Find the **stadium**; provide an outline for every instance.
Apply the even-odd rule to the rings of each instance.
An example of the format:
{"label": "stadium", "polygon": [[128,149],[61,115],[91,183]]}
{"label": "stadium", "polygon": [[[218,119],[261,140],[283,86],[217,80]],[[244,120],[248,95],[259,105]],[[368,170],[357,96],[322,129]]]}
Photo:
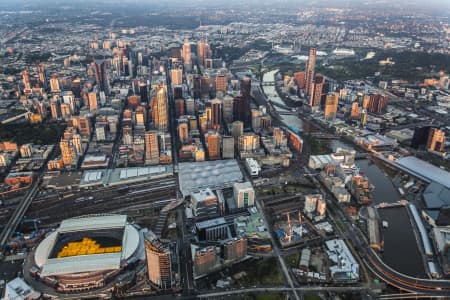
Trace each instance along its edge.
{"label": "stadium", "polygon": [[57,229],[48,235],[37,247],[33,257],[35,267],[34,276],[58,292],[69,293],[85,292],[96,289],[102,288],[114,283],[115,279],[124,272],[126,268],[139,259],[138,255],[142,246],[141,236],[137,228],[128,223],[126,215],[93,215],[64,220]]}

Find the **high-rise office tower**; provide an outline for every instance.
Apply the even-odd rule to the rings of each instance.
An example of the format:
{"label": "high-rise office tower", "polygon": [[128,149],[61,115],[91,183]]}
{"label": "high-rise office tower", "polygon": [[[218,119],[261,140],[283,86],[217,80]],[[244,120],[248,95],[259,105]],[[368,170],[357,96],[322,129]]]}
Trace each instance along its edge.
{"label": "high-rise office tower", "polygon": [[370,95],[364,95],[362,101],[362,106],[361,104],[362,108],[363,108],[367,110],[369,106],[370,100]]}
{"label": "high-rise office tower", "polygon": [[223,136],[222,139],[222,158],[225,159],[233,159],[234,157],[234,138],[231,136]]}
{"label": "high-rise office tower", "polygon": [[249,77],[244,77],[240,82],[240,90],[242,97],[248,101],[249,103],[251,91],[251,78]]}
{"label": "high-rise office tower", "polygon": [[100,90],[101,91],[105,92],[106,95],[109,96],[110,89],[109,84],[109,79],[108,75],[107,62],[104,60],[95,60],[93,64],[95,73],[96,81],[97,85],[99,86]]}
{"label": "high-rise office tower", "polygon": [[188,123],[186,122],[180,122],[178,125],[178,132],[179,138],[180,140],[183,144],[187,142],[189,138],[189,130]]}
{"label": "high-rise office tower", "polygon": [[430,126],[426,126],[424,127],[416,127],[414,131],[413,137],[411,143],[411,147],[417,149],[422,146],[426,146],[427,144],[430,131],[431,127]]}
{"label": "high-rise office tower", "polygon": [[311,48],[309,52],[309,56],[307,62],[306,68],[305,81],[306,95],[310,96],[313,92],[312,87],[313,82],[315,73],[315,69],[316,57],[317,49],[315,48]]}
{"label": "high-rise office tower", "polygon": [[172,85],[180,85],[182,84],[182,80],[183,70],[180,68],[173,68],[175,69],[171,69],[171,81]]}
{"label": "high-rise office tower", "polygon": [[141,101],[148,102],[148,89],[146,84],[141,82],[139,85],[139,92],[141,100]]}
{"label": "high-rise office tower", "polygon": [[193,76],[193,95],[194,99],[197,99],[201,97],[202,87],[201,89],[202,83],[202,81],[200,75],[196,74],[194,75]]}
{"label": "high-rise office tower", "polygon": [[305,75],[306,75],[304,71],[300,72],[298,72],[294,73],[294,78],[295,82],[300,90],[305,88],[305,81],[306,83]]}
{"label": "high-rise office tower", "polygon": [[135,125],[145,128],[146,119],[145,108],[141,106],[139,106],[135,113]]}
{"label": "high-rise office tower", "polygon": [[31,93],[32,91],[30,79],[29,73],[28,71],[24,71],[20,74],[22,75],[22,80],[24,87],[24,93],[27,94]]}
{"label": "high-rise office tower", "polygon": [[188,121],[189,119],[189,129],[192,130],[198,130],[198,122],[196,117],[194,116],[189,116]]}
{"label": "high-rise office tower", "polygon": [[56,120],[60,118],[61,116],[60,105],[59,101],[51,101],[50,103],[51,115],[54,120]]}
{"label": "high-rise office tower", "polygon": [[191,46],[188,40],[185,40],[183,45],[181,53],[184,65],[188,68],[191,64]]}
{"label": "high-rise office tower", "polygon": [[201,95],[205,97],[209,97],[212,86],[210,81],[211,81],[210,77],[206,76],[202,76],[201,79]]}
{"label": "high-rise office tower", "polygon": [[321,74],[317,74],[314,78],[314,81],[311,86],[311,92],[309,96],[309,102],[310,106],[313,110],[319,108],[321,103],[321,99],[323,94],[323,86],[325,82],[325,78]]}
{"label": "high-rise office tower", "polygon": [[147,264],[147,269],[148,277],[151,282],[157,286],[162,289],[170,289],[173,283],[172,277],[171,258],[171,253],[168,247],[164,245],[157,239],[156,235],[151,232],[144,233],[144,241]]}
{"label": "high-rise office tower", "polygon": [[356,120],[359,119],[360,115],[360,110],[359,103],[355,101],[355,102],[352,103],[351,112],[351,118],[352,120]]}
{"label": "high-rise office tower", "polygon": [[251,109],[251,119],[252,129],[255,131],[259,130],[261,126],[261,119],[262,113],[260,110],[256,109]]}
{"label": "high-rise office tower", "polygon": [[95,90],[94,92],[90,92],[88,95],[89,103],[89,109],[91,113],[95,113],[97,110],[97,96]]}
{"label": "high-rise office tower", "polygon": [[249,122],[250,116],[250,108],[249,103],[244,97],[238,96],[234,98],[233,104],[234,116],[234,120],[238,120],[242,122],[243,122],[245,128],[247,128],[250,124],[249,125],[250,121]]}
{"label": "high-rise office tower", "polygon": [[444,150],[446,140],[445,133],[444,131],[436,128],[431,128],[429,132],[427,144],[426,146],[427,150],[439,152],[443,152]]}
{"label": "high-rise office tower", "polygon": [[195,115],[195,100],[191,98],[187,98],[185,102],[186,106],[186,114],[189,115]]}
{"label": "high-rise office tower", "polygon": [[225,74],[218,74],[216,77],[215,81],[216,87],[216,92],[219,91],[221,91],[225,93],[227,89],[227,78]]}
{"label": "high-rise office tower", "polygon": [[237,141],[238,138],[243,134],[243,130],[244,126],[242,121],[234,121],[232,124],[232,134],[233,138]]}
{"label": "high-rise office tower", "polygon": [[155,131],[150,131],[145,133],[144,137],[145,141],[145,158],[146,164],[158,164],[159,162],[159,150],[158,133]]}
{"label": "high-rise office tower", "polygon": [[331,121],[335,120],[338,106],[339,94],[337,93],[330,93],[326,95],[326,97],[324,109],[324,118]]}
{"label": "high-rise office tower", "polygon": [[47,89],[47,77],[45,67],[45,65],[41,63],[39,65],[38,63],[38,68],[39,80],[41,84],[41,86],[45,89]]}
{"label": "high-rise office tower", "polygon": [[217,130],[220,128],[222,119],[222,101],[216,98],[211,101],[211,116],[210,121],[211,119],[211,127]]}
{"label": "high-rise office tower", "polygon": [[205,134],[205,142],[207,146],[207,150],[209,159],[212,160],[220,159],[220,136],[221,135],[216,132],[212,132],[210,131]]}
{"label": "high-rise office tower", "polygon": [[161,85],[157,87],[157,92],[156,99],[154,107],[152,107],[153,111],[153,117],[155,125],[157,129],[162,131],[166,131],[168,127],[168,116],[167,101],[167,97],[166,86]]}
{"label": "high-rise office tower", "polygon": [[371,94],[370,96],[369,103],[367,109],[368,112],[373,113],[378,113],[380,114],[384,112],[387,106],[388,98],[387,96],[376,93],[377,94]]}
{"label": "high-rise office tower", "polygon": [[185,111],[184,107],[185,103],[184,99],[180,98],[179,99],[175,99],[175,114],[176,118],[180,118],[178,117],[185,115]]}
{"label": "high-rise office tower", "polygon": [[223,119],[225,122],[226,123],[232,123],[233,121],[233,116],[234,102],[234,98],[228,95],[226,95],[223,100],[222,110],[223,112]]}
{"label": "high-rise office tower", "polygon": [[57,76],[52,76],[52,78],[50,80],[50,89],[52,93],[58,93],[60,92],[60,88],[59,79]]}
{"label": "high-rise office tower", "polygon": [[210,57],[211,55],[211,50],[209,45],[207,41],[202,40],[198,42],[197,47],[197,56],[199,64],[204,65],[205,61],[205,59]]}

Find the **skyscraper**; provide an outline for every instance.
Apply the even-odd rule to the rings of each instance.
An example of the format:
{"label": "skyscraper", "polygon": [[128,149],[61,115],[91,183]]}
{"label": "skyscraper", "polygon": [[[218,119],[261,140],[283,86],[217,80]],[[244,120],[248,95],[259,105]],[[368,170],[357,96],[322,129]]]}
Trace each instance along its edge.
{"label": "skyscraper", "polygon": [[45,89],[47,89],[47,78],[46,74],[45,65],[41,63],[39,64],[38,65],[39,80],[41,84],[41,86]]}
{"label": "skyscraper", "polygon": [[427,150],[439,152],[443,152],[444,151],[445,143],[446,139],[444,131],[436,128],[431,128],[429,132],[427,144],[426,146]]}
{"label": "skyscraper", "polygon": [[305,88],[305,75],[306,75],[304,71],[300,72],[298,72],[294,73],[294,78],[295,82],[300,90]]}
{"label": "skyscraper", "polygon": [[210,131],[205,134],[205,142],[207,146],[208,157],[211,161],[212,160],[220,159],[220,135],[216,132],[215,132]]}
{"label": "skyscraper", "polygon": [[185,103],[184,99],[180,98],[176,99],[175,100],[175,114],[176,118],[180,118],[178,117],[185,115]]}
{"label": "skyscraper", "polygon": [[50,80],[50,89],[52,93],[59,93],[60,91],[60,89],[59,80],[57,76],[52,76],[52,78]]}
{"label": "skyscraper", "polygon": [[89,109],[91,113],[92,113],[96,112],[97,108],[97,96],[95,90],[94,92],[90,92],[88,95],[89,103]]}
{"label": "skyscraper", "polygon": [[307,62],[306,68],[305,81],[306,95],[310,96],[313,91],[312,86],[315,70],[316,57],[317,49],[315,48],[311,48],[309,52],[309,56]]}
{"label": "skyscraper", "polygon": [[203,40],[202,40],[198,42],[197,47],[197,56],[199,64],[204,65],[205,61],[205,59],[210,57],[211,55],[211,50],[209,45],[207,41]]}
{"label": "skyscraper", "polygon": [[191,46],[188,40],[185,40],[183,45],[181,53],[184,65],[185,65],[185,67],[189,69],[191,64]]}
{"label": "skyscraper", "polygon": [[377,94],[371,94],[370,97],[367,109],[368,112],[373,113],[378,113],[380,114],[384,112],[387,106],[388,99],[387,96],[376,93]]}
{"label": "skyscraper", "polygon": [[220,128],[222,119],[222,101],[216,98],[211,101],[211,116],[210,121],[211,119],[211,127],[217,130]]}
{"label": "skyscraper", "polygon": [[173,68],[175,69],[171,69],[171,81],[172,85],[180,85],[182,84],[182,80],[183,70],[179,68]]}
{"label": "skyscraper", "polygon": [[228,95],[226,95],[223,100],[223,118],[225,122],[225,123],[229,123],[233,122],[233,116],[234,102],[234,98]]}
{"label": "skyscraper", "polygon": [[338,106],[339,94],[337,93],[330,93],[326,95],[326,97],[324,111],[324,118],[327,120],[331,120],[329,121],[335,120]]}
{"label": "skyscraper", "polygon": [[314,78],[314,82],[311,85],[311,90],[309,96],[309,102],[310,106],[313,110],[319,108],[321,103],[321,100],[323,92],[323,86],[325,82],[325,78],[321,74],[317,74]]}
{"label": "skyscraper", "polygon": [[251,119],[250,115],[251,115],[249,102],[250,101],[245,98],[239,96],[234,98],[233,104],[234,116],[234,120],[238,120],[242,122],[243,122],[245,128],[249,127],[250,125],[250,119]]}
{"label": "skyscraper", "polygon": [[223,136],[222,139],[222,158],[225,159],[233,159],[234,157],[234,138],[231,136]]}
{"label": "skyscraper", "polygon": [[359,119],[360,115],[360,109],[359,104],[358,102],[354,102],[352,103],[351,112],[351,118],[352,120],[356,120]]}
{"label": "skyscraper", "polygon": [[107,64],[105,60],[95,60],[93,63],[94,68],[95,72],[96,82],[99,87],[101,91],[105,92],[106,95],[109,96],[109,80],[108,75]]}
{"label": "skyscraper", "polygon": [[216,85],[216,92],[219,91],[226,92],[227,88],[227,79],[226,75],[222,74],[218,74],[216,77],[215,81]]}
{"label": "skyscraper", "polygon": [[27,94],[31,93],[32,92],[30,79],[28,71],[24,71],[20,74],[22,75],[22,80],[24,87],[24,93]]}
{"label": "skyscraper", "polygon": [[189,130],[187,122],[180,122],[178,125],[178,132],[179,138],[180,140],[183,144],[187,142],[189,138]]}
{"label": "skyscraper", "polygon": [[171,258],[171,253],[167,246],[163,245],[152,232],[148,232],[144,234],[144,240],[147,265],[148,278],[153,284],[162,289],[167,289],[171,287],[173,283],[172,277]]}
{"label": "skyscraper", "polygon": [[155,125],[157,129],[162,131],[166,131],[168,127],[168,116],[167,101],[167,97],[166,86],[162,85],[157,87],[157,91],[156,100],[154,104],[154,107],[152,107],[152,112]]}
{"label": "skyscraper", "polygon": [[159,162],[159,150],[158,133],[155,131],[150,131],[145,133],[144,137],[145,141],[145,160],[146,164],[158,164]]}

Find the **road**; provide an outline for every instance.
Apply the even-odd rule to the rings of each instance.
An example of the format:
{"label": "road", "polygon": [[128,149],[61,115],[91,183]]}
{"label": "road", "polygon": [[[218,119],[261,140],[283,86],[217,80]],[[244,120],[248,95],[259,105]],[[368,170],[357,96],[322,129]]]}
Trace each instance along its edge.
{"label": "road", "polygon": [[357,292],[365,291],[368,289],[366,287],[354,286],[343,287],[335,286],[330,286],[326,287],[320,286],[306,286],[304,287],[298,287],[294,288],[284,287],[264,287],[246,288],[231,290],[216,292],[212,292],[197,295],[197,298],[203,299],[204,298],[210,298],[235,295],[251,293],[264,293],[262,294],[270,293],[274,293],[294,291],[298,298],[298,293],[303,294],[307,294],[329,292]]}
{"label": "road", "polygon": [[275,240],[273,231],[271,230],[266,218],[264,209],[263,204],[259,199],[256,199],[255,203],[263,218],[264,224],[266,228],[267,228],[270,235],[272,245],[273,249],[273,253],[277,258],[280,266],[284,275],[285,280],[287,281],[295,298],[295,299],[300,300],[300,298],[297,292],[294,288],[294,284],[291,276],[283,258],[282,258],[280,249],[279,248],[277,241]]}
{"label": "road", "polygon": [[3,251],[8,241],[8,240],[15,231],[17,227],[21,221],[32,201],[37,192],[39,183],[39,179],[35,179],[27,194],[17,207],[4,228],[0,236],[0,247]]}

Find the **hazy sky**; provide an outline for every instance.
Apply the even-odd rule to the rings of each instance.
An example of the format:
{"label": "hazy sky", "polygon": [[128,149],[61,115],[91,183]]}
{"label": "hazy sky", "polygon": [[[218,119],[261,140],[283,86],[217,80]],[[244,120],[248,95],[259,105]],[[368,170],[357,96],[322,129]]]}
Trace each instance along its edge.
{"label": "hazy sky", "polygon": [[265,6],[284,7],[288,6],[297,7],[305,6],[310,7],[312,6],[349,7],[360,5],[378,6],[382,7],[401,4],[408,8],[413,7],[418,10],[422,9],[426,10],[432,8],[439,9],[441,13],[448,14],[450,18],[450,0],[355,0],[68,0],[0,0],[0,7],[9,7],[13,9],[18,10],[25,8],[44,6],[55,8],[62,6],[68,6],[72,7],[82,3],[83,7],[94,4],[95,5],[101,4],[109,6],[113,4],[120,6],[128,5],[133,6],[165,7],[170,6],[186,6],[193,7],[197,6],[204,7],[232,7],[253,6],[258,7]]}

